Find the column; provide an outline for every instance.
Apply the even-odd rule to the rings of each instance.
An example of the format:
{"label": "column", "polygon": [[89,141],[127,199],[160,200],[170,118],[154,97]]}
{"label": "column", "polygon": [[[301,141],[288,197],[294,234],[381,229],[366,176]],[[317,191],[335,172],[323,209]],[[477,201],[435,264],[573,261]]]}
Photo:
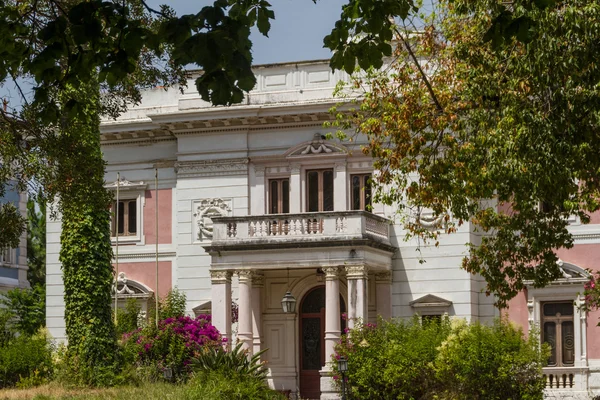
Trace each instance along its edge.
{"label": "column", "polygon": [[290,167],[290,214],[301,213],[301,209],[302,189],[300,171],[301,169],[300,164],[291,164]]}
{"label": "column", "polygon": [[377,315],[379,315],[385,319],[390,319],[392,316],[392,298],[391,294],[392,280],[392,272],[388,270],[375,273],[376,295],[376,301]]}
{"label": "column", "polygon": [[252,271],[248,270],[238,270],[237,273],[239,277],[239,286],[238,315],[238,338],[242,344],[242,348],[250,353],[252,352],[253,343],[252,320]]}
{"label": "column", "polygon": [[261,295],[262,289],[264,286],[264,276],[256,271],[252,278],[252,320],[253,342],[253,354],[255,354],[261,350],[262,316]]}
{"label": "column", "polygon": [[326,365],[325,369],[329,369],[327,365],[331,360],[335,346],[339,340],[341,332],[340,319],[339,286],[339,267],[326,267],[322,269],[325,273],[325,294],[326,298],[325,305],[325,359]]}
{"label": "column", "polygon": [[231,286],[231,271],[225,270],[211,270],[211,304],[212,324],[218,329],[222,336],[222,337],[226,339],[228,344],[231,343]]}
{"label": "column", "polygon": [[368,303],[367,290],[368,268],[363,265],[354,265],[346,267],[348,287],[348,326],[351,330],[356,325],[356,321],[359,320],[359,323],[367,323],[368,317]]}

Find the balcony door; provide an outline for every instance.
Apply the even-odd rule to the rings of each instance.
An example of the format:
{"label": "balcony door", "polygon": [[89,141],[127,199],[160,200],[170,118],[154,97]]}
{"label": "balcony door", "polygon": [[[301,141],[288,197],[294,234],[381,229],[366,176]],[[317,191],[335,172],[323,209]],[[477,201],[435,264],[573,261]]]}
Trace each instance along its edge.
{"label": "balcony door", "polygon": [[[299,317],[300,325],[300,333],[299,337],[300,343],[300,397],[303,399],[319,399],[321,391],[320,388],[320,374],[319,372],[328,360],[325,360],[325,345],[324,341],[325,331],[325,286],[317,286],[307,293],[302,300],[300,304],[300,313]],[[345,312],[345,304],[340,294],[340,315]],[[340,326],[343,332],[345,326],[345,322],[343,319]]]}

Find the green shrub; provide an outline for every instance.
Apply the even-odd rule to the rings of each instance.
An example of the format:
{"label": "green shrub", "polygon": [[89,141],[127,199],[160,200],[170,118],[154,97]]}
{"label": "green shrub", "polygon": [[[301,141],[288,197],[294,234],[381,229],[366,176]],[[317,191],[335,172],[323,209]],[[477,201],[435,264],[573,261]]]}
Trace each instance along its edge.
{"label": "green shrub", "polygon": [[159,316],[162,321],[169,318],[174,318],[181,317],[185,315],[186,295],[177,288],[172,288],[167,294],[159,303]]}
{"label": "green shrub", "polygon": [[476,323],[471,325],[459,324],[453,327],[452,332],[440,347],[435,363],[436,376],[439,381],[446,383],[440,399],[466,400],[475,399],[498,400],[542,400],[545,380],[542,374],[542,367],[549,354],[545,348],[540,349],[537,335],[531,334],[525,339],[522,330],[505,321],[498,320],[491,326]]}
{"label": "green shrub", "polygon": [[[1,319],[5,321],[4,327],[13,333],[22,334],[32,336],[45,326],[45,286],[38,285],[33,288],[25,289],[16,288],[8,291],[0,301],[0,306],[4,307],[3,312],[6,315]],[[6,322],[9,322],[7,326]]]}
{"label": "green shrub", "polygon": [[195,375],[188,384],[185,391],[184,400],[246,400],[250,399],[257,400],[283,400],[287,398],[280,393],[269,388],[264,381],[248,375],[244,373],[231,371],[229,374],[224,374],[220,371],[203,370]]}
{"label": "green shrub", "polygon": [[124,309],[119,309],[117,315],[117,326],[116,324],[117,335],[120,336],[126,333],[134,331],[139,328],[139,315],[141,308],[135,299],[131,298],[127,300],[127,301]]}
{"label": "green shrub", "polygon": [[51,374],[53,369],[52,358],[52,346],[44,331],[42,331],[32,336],[23,335],[10,339],[6,345],[0,348],[0,387],[4,387],[13,386],[21,381],[23,386],[38,384],[43,383]]}
{"label": "green shrub", "polygon": [[210,347],[201,352],[196,358],[192,359],[191,366],[193,370],[197,372],[214,371],[221,373],[222,375],[231,377],[240,374],[244,376],[255,378],[259,381],[265,381],[268,371],[264,365],[260,360],[261,355],[267,350],[265,349],[255,354],[249,358],[247,352],[242,349],[243,344],[239,343],[232,349],[228,352],[221,346]]}
{"label": "green shrub", "polygon": [[[343,336],[341,343],[337,348],[337,356],[345,356],[348,360],[348,383],[354,399],[396,399],[427,398],[437,390],[432,364],[437,354],[437,348],[448,335],[450,328],[448,322],[420,324],[418,320],[391,322],[380,320],[377,325],[367,324]],[[339,374],[333,377],[339,381]],[[336,362],[333,368],[337,368]]]}
{"label": "green shrub", "polygon": [[[541,372],[542,365],[548,354],[540,349],[534,333],[526,340],[521,330],[504,321],[498,321],[492,326],[477,324],[469,325],[463,320],[422,323],[417,318],[410,321],[379,321],[377,325],[368,324],[358,327],[342,337],[341,343],[337,347],[336,357],[345,356],[348,360],[347,385],[354,399],[376,399],[499,400],[541,400],[543,396],[544,381]],[[339,376],[333,376],[340,384]]]}

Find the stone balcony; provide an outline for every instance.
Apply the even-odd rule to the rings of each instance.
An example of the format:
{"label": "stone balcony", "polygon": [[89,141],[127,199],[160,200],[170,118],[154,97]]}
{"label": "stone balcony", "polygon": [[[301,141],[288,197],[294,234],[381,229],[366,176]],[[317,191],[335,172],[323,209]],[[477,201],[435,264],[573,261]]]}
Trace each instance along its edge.
{"label": "stone balcony", "polygon": [[392,248],[390,241],[390,229],[391,223],[388,219],[363,211],[344,211],[340,212],[326,212],[291,214],[276,214],[256,216],[232,217],[219,217],[213,219],[213,235],[210,250],[287,248],[346,246],[366,246],[388,250]]}

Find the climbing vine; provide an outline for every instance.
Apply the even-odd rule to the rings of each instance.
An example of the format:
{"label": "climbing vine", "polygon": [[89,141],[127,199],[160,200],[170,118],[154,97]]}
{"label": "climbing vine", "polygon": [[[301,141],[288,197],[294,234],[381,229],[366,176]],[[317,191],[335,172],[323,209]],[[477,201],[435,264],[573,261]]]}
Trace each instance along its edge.
{"label": "climbing vine", "polygon": [[60,260],[62,266],[65,291],[65,311],[66,333],[69,341],[68,356],[77,380],[87,384],[107,384],[113,375],[116,350],[116,338],[114,326],[111,319],[111,287],[113,279],[112,254],[110,235],[110,195],[104,187],[104,165],[100,145],[98,104],[99,100],[99,89],[97,84],[91,83],[64,90],[60,96],[63,102],[74,98],[85,104],[74,118],[64,125],[57,136],[54,148],[58,159],[57,167],[58,181],[62,183],[58,190],[59,200],[58,210],[62,213],[62,226]]}

